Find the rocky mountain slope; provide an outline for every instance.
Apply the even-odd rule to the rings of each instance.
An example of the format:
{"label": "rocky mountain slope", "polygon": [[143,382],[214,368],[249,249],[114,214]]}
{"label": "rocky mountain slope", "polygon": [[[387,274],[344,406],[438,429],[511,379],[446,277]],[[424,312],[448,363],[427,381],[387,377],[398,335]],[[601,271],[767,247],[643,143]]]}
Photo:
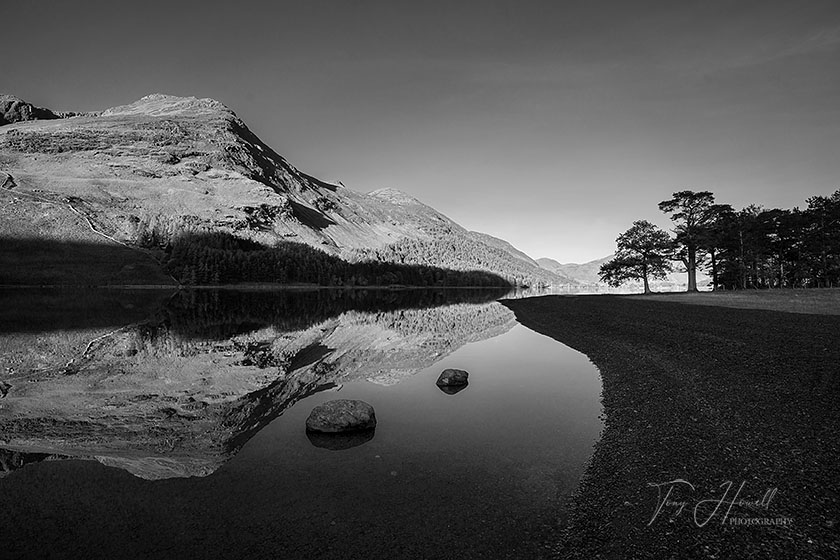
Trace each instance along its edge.
{"label": "rocky mountain slope", "polygon": [[37,107],[15,96],[9,95],[0,95],[0,126],[17,122],[40,119],[50,119],[61,118],[56,114],[50,110]]}
{"label": "rocky mountain slope", "polygon": [[[383,189],[365,194],[317,179],[298,170],[254,135],[232,111],[217,101],[155,94],[124,106],[88,114],[55,113],[7,96],[0,133],[0,237],[17,241],[50,240],[50,246],[34,252],[31,244],[8,245],[0,259],[16,262],[20,273],[7,273],[0,283],[26,283],[26,272],[35,273],[44,267],[45,254],[66,252],[53,242],[64,240],[83,240],[75,261],[84,262],[93,244],[141,250],[108,274],[118,279],[140,263],[161,262],[160,248],[183,233],[226,232],[271,246],[288,240],[303,243],[348,260],[378,256],[409,264],[436,264],[441,242],[455,248],[446,266],[460,270],[486,270],[532,283],[561,284],[569,281],[542,268],[525,255],[501,240],[468,231],[436,210],[397,190]],[[134,283],[162,283],[161,274],[138,275]],[[389,250],[411,241],[411,250]],[[82,283],[98,283],[104,279],[92,276]],[[33,253],[41,254],[41,260],[32,263]],[[74,283],[71,275],[67,275],[64,283]],[[48,277],[40,283],[53,283]]]}

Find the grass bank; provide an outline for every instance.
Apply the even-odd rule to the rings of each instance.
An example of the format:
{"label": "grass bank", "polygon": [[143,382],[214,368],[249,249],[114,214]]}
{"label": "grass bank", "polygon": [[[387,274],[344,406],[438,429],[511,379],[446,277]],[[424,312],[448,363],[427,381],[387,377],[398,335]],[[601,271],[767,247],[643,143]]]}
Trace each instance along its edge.
{"label": "grass bank", "polygon": [[686,293],[659,293],[646,296],[640,295],[631,297],[644,299],[652,297],[659,301],[670,301],[688,304],[730,307],[746,309],[755,309],[812,314],[825,314],[836,315],[840,314],[840,288],[822,289],[789,289],[725,291]]}
{"label": "grass bank", "polygon": [[[840,390],[840,316],[715,306],[712,293],[698,305],[688,305],[662,297],[637,298],[618,296],[550,296],[504,301],[522,324],[587,354],[602,374],[605,428],[573,502],[569,524],[555,545],[559,558],[840,558],[840,498],[836,487],[840,476],[840,421],[838,417]],[[839,308],[840,291],[828,296]]]}

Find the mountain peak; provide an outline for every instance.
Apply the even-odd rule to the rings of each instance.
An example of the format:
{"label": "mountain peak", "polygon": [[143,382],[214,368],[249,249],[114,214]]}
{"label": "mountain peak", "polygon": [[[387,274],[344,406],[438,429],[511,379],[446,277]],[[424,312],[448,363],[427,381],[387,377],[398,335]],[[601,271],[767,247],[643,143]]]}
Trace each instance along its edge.
{"label": "mountain peak", "polygon": [[133,115],[166,116],[187,115],[202,115],[224,113],[231,116],[235,116],[232,110],[220,102],[210,98],[185,97],[159,93],[153,93],[129,104],[110,108],[103,112],[102,116]]}

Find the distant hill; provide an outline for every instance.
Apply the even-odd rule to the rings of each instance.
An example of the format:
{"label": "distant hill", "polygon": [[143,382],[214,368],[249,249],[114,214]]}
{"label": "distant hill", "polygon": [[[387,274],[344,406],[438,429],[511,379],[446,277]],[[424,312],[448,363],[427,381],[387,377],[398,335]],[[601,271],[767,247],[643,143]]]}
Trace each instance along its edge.
{"label": "distant hill", "polygon": [[469,233],[473,238],[486,244],[506,252],[511,255],[511,256],[524,262],[530,266],[539,266],[539,264],[527,254],[517,249],[507,241],[488,234],[474,231],[470,231]]}
{"label": "distant hill", "polygon": [[[542,268],[529,257],[501,239],[469,231],[435,209],[396,189],[380,189],[364,194],[301,172],[259,139],[231,110],[215,100],[152,94],[130,104],[94,113],[61,113],[39,108],[11,96],[0,98],[4,114],[0,129],[0,222],[13,223],[0,228],[0,236],[17,241],[0,250],[0,263],[17,263],[0,273],[0,283],[122,283],[127,275],[132,283],[159,283],[169,276],[163,271],[167,250],[173,239],[184,234],[225,233],[270,247],[289,242],[301,243],[348,261],[370,258],[495,273],[517,284],[566,285],[569,279]],[[73,272],[67,270],[68,260],[49,257],[67,252],[55,243],[60,240],[83,241],[85,247],[74,246]],[[102,248],[90,245],[105,245],[121,254],[103,275],[94,263],[103,262]],[[48,243],[46,249],[33,251],[33,241]],[[144,270],[158,262],[161,271]]]}
{"label": "distant hill", "polygon": [[539,258],[536,262],[543,268],[552,272],[572,279],[580,284],[587,285],[594,285],[600,283],[599,274],[600,266],[613,258],[613,254],[608,256],[581,264],[575,263],[570,263],[562,264],[550,258]]}
{"label": "distant hill", "polygon": [[[561,263],[549,258],[539,258],[536,262],[543,268],[555,274],[567,277],[579,284],[582,290],[588,288],[598,291],[612,291],[608,286],[600,282],[599,270],[603,264],[614,258],[613,254],[584,263]],[[656,291],[671,291],[684,290],[687,285],[687,277],[685,272],[681,272],[681,264],[674,263],[674,272],[670,273],[665,280],[656,280],[651,282],[652,289]],[[622,292],[631,291],[638,291],[641,287],[641,283],[629,283],[617,290]],[[697,279],[700,289],[709,283],[709,277],[698,270]]]}

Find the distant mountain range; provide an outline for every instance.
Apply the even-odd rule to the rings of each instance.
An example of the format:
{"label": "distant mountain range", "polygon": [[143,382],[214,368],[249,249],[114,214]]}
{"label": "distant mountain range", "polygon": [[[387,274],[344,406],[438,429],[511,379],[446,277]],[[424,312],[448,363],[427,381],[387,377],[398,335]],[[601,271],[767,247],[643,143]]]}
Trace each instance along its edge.
{"label": "distant mountain range", "polygon": [[[536,260],[539,266],[555,274],[569,279],[582,291],[594,290],[599,291],[618,291],[622,292],[633,291],[638,291],[642,283],[629,283],[619,289],[612,289],[600,282],[599,271],[603,264],[614,258],[614,253],[602,258],[584,263],[561,263],[549,258],[540,258]],[[678,264],[674,262],[674,272],[670,273],[664,280],[655,280],[651,282],[651,287],[655,290],[665,291],[684,290],[687,285],[687,277]],[[709,282],[709,277],[698,270],[697,281],[700,288]]]}
{"label": "distant mountain range", "polygon": [[572,278],[540,265],[507,242],[482,233],[469,231],[433,208],[396,189],[382,189],[363,194],[336,183],[324,182],[297,169],[262,141],[229,109],[215,100],[154,94],[127,105],[90,113],[63,113],[36,107],[12,95],[0,97],[0,284],[171,284],[162,250],[172,239],[185,233],[221,232],[269,246],[290,242],[302,243],[351,262],[368,259],[412,265],[434,266],[459,271],[488,271],[519,285],[574,285]]}
{"label": "distant mountain range", "polygon": [[575,263],[569,263],[563,264],[549,258],[540,258],[536,260],[539,266],[556,274],[562,275],[573,279],[576,283],[586,285],[594,285],[600,283],[599,274],[600,266],[612,259],[614,255],[608,255],[608,256],[581,264]]}

